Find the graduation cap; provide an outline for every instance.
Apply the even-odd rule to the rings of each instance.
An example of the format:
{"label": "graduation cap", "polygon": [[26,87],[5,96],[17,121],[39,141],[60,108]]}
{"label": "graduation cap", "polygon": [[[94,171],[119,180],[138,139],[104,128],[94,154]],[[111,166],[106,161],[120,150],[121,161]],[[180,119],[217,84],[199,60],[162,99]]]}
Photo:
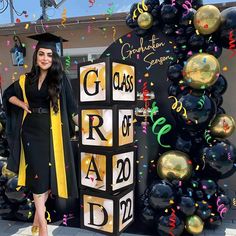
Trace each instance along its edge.
{"label": "graduation cap", "polygon": [[49,33],[45,33],[41,34],[29,36],[27,37],[38,41],[37,46],[36,44],[36,49],[41,48],[43,48],[52,49],[52,51],[56,52],[60,55],[58,56],[63,56],[63,48],[62,44],[63,42],[67,42],[69,40],[66,40],[53,34]]}

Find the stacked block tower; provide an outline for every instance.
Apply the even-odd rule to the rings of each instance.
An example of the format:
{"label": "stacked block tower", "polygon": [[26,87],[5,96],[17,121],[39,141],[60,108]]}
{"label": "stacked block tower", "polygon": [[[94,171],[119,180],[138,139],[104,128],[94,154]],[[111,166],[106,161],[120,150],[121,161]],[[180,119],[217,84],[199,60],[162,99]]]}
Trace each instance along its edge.
{"label": "stacked block tower", "polygon": [[135,169],[136,158],[134,144],[134,129],[133,125],[134,117],[134,106],[136,102],[136,82],[135,67],[131,62],[114,60],[108,57],[106,58],[80,64],[78,70],[80,80],[79,87],[79,103],[80,125],[79,150],[79,181],[81,205],[81,228],[88,229],[110,235],[118,235],[131,224],[134,218],[134,199]]}

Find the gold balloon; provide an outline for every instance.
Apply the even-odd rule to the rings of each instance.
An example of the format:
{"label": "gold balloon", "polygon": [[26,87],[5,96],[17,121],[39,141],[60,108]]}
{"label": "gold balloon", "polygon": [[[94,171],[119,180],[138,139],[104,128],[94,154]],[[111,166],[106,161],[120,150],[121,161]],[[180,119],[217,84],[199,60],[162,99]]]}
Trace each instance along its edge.
{"label": "gold balloon", "polygon": [[195,28],[199,31],[200,34],[206,35],[210,34],[214,32],[219,28],[221,20],[221,17],[220,12],[218,8],[212,5],[206,5],[201,7],[197,10],[197,11],[194,16],[194,24]]}
{"label": "gold balloon", "polygon": [[2,175],[5,177],[11,178],[17,175],[17,174],[9,170],[8,170],[6,165],[5,164],[2,168]]}
{"label": "gold balloon", "polygon": [[193,56],[188,59],[186,65],[184,66],[183,73],[184,79],[189,86],[196,89],[204,89],[208,87],[213,85],[216,82],[220,72],[220,66],[218,60],[213,56],[209,54],[205,53],[200,53]]}
{"label": "gold balloon", "polygon": [[226,138],[230,136],[234,132],[235,128],[235,122],[232,116],[231,116],[224,114],[218,114],[212,122],[210,128],[211,134],[215,136],[215,137],[222,138]]}
{"label": "gold balloon", "polygon": [[157,172],[160,177],[160,178],[165,179],[174,180],[172,179],[184,180],[188,179],[191,175],[192,171],[192,165],[187,154],[180,151],[174,150],[163,153],[160,157],[157,164]]}
{"label": "gold balloon", "polygon": [[144,12],[140,14],[137,21],[140,28],[144,29],[148,29],[152,27],[153,23],[153,18],[151,14],[147,12]]}
{"label": "gold balloon", "polygon": [[3,127],[1,121],[0,124],[0,134],[3,130]]}
{"label": "gold balloon", "polygon": [[204,223],[200,217],[196,215],[192,215],[192,216],[187,217],[186,221],[186,225],[185,226],[187,231],[192,234],[199,234],[203,231],[204,225]]}

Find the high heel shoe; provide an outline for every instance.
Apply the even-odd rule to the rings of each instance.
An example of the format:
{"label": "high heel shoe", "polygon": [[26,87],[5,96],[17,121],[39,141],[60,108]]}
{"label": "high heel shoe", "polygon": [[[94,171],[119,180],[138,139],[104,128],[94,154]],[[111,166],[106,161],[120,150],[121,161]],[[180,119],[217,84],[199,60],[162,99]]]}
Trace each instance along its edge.
{"label": "high heel shoe", "polygon": [[32,226],[31,229],[32,236],[34,236],[38,235],[39,231],[39,226]]}

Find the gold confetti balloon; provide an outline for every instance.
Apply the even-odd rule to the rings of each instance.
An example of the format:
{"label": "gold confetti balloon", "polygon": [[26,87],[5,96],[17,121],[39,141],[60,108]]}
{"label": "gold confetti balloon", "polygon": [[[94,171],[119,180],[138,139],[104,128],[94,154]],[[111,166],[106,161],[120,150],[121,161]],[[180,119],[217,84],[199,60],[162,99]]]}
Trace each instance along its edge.
{"label": "gold confetti balloon", "polygon": [[212,122],[210,128],[211,134],[215,136],[215,137],[222,138],[226,138],[230,136],[231,136],[235,129],[235,122],[233,117],[226,114],[218,114]]}
{"label": "gold confetti balloon", "polygon": [[189,86],[195,89],[204,89],[208,87],[213,85],[216,82],[220,72],[220,66],[218,60],[213,56],[209,54],[205,53],[199,53],[189,58],[186,63],[184,67],[183,72],[184,79]]}
{"label": "gold confetti balloon", "polygon": [[221,21],[221,17],[220,12],[218,8],[212,5],[206,5],[201,7],[197,10],[197,11],[194,16],[194,24],[195,28],[199,31],[200,34],[206,35],[210,34],[214,32],[219,28]]}
{"label": "gold confetti balloon", "polygon": [[194,215],[187,217],[186,222],[186,223],[185,227],[188,232],[192,234],[199,234],[203,231],[204,225],[204,223],[200,217],[196,215]]}
{"label": "gold confetti balloon", "polygon": [[153,18],[151,14],[147,12],[145,12],[141,13],[138,17],[138,20],[137,21],[140,28],[144,29],[148,29],[152,27],[153,23]]}
{"label": "gold confetti balloon", "polygon": [[11,172],[13,171],[8,170],[6,165],[5,164],[2,168],[2,174],[4,177],[8,177],[9,179],[17,175],[15,174],[17,173]]}
{"label": "gold confetti balloon", "polygon": [[176,179],[181,180],[186,180],[191,176],[192,170],[192,165],[187,154],[180,151],[174,150],[163,153],[160,157],[157,164],[157,172],[160,177],[160,178],[165,179],[172,180]]}

